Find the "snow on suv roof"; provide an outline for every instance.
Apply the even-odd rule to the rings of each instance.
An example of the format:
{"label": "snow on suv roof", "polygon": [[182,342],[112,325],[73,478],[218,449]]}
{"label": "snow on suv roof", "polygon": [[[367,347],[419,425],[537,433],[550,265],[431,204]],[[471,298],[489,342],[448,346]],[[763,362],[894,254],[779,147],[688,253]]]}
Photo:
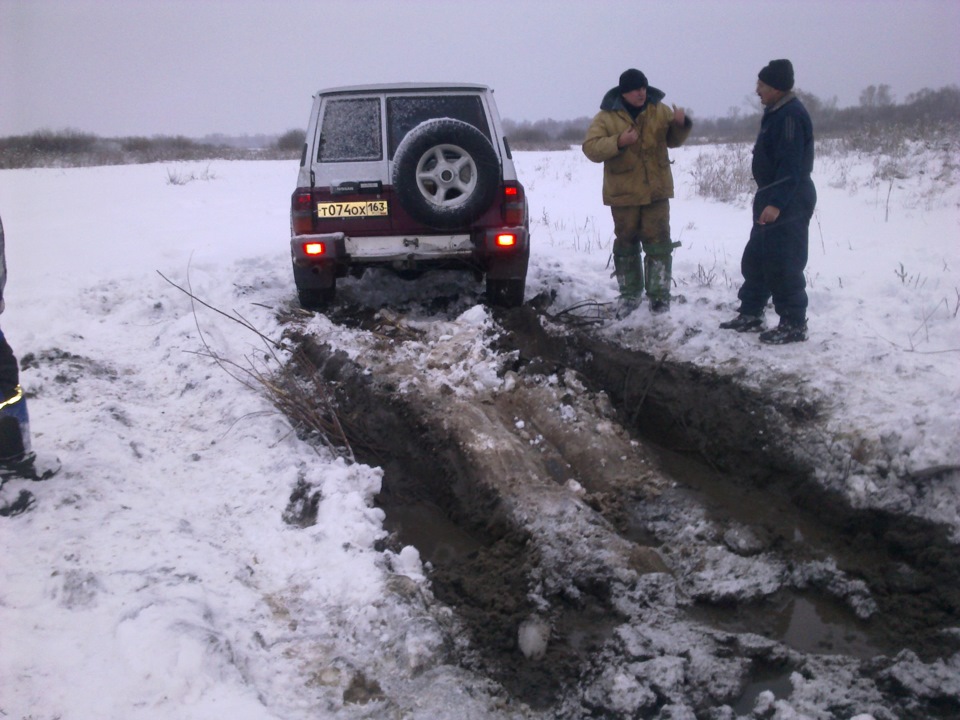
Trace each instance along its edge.
{"label": "snow on suv roof", "polygon": [[483,84],[463,83],[449,83],[435,82],[431,83],[417,82],[373,84],[335,87],[319,90],[317,95],[340,93],[414,91],[454,90],[490,91],[489,87]]}

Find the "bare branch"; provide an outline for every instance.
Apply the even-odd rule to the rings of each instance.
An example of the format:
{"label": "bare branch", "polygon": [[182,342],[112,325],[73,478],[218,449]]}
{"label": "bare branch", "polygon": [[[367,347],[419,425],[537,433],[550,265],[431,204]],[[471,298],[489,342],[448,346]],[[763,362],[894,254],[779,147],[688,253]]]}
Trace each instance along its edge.
{"label": "bare branch", "polygon": [[[187,351],[213,360],[226,374],[249,390],[261,394],[297,428],[316,439],[331,452],[355,463],[355,455],[335,409],[335,404],[322,379],[321,375],[301,350],[296,350],[290,362],[285,362],[276,352],[284,347],[282,342],[273,340],[257,329],[252,322],[238,313],[231,315],[204,301],[193,293],[188,271],[187,288],[181,287],[157,271],[164,280],[190,298],[194,321],[203,351]],[[238,324],[258,337],[265,344],[268,355],[263,359],[276,363],[276,371],[269,372],[250,357],[244,356],[245,364],[223,357],[211,348],[202,329],[196,310],[197,303]],[[297,368],[303,373],[298,375]]]}

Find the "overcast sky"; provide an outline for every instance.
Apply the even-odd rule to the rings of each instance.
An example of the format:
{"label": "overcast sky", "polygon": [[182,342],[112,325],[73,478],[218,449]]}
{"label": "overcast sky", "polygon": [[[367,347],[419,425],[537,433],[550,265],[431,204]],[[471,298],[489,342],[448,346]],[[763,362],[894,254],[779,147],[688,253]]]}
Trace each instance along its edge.
{"label": "overcast sky", "polygon": [[321,87],[390,81],[457,80],[493,86],[502,116],[515,120],[568,119],[594,115],[604,92],[615,84],[622,69],[637,67],[674,102],[691,110],[695,117],[717,117],[750,103],[758,70],[772,58],[786,57],[794,62],[798,87],[827,101],[835,97],[840,107],[857,104],[861,90],[870,85],[888,84],[898,102],[920,89],[960,84],[960,1],[956,0],[575,0],[0,0],[0,136],[69,128],[109,136],[172,134],[273,134],[305,126],[312,94]]}

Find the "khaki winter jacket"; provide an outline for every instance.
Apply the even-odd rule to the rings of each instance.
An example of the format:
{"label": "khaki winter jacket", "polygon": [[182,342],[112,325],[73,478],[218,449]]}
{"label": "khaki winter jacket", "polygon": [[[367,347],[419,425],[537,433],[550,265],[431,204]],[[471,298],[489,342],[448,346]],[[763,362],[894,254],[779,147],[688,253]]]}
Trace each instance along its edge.
{"label": "khaki winter jacket", "polygon": [[[673,123],[674,111],[669,107],[661,103],[664,93],[651,86],[648,90],[648,103],[634,121],[625,108],[618,88],[614,88],[605,95],[599,113],[594,117],[581,148],[587,158],[594,162],[604,163],[603,204],[610,206],[632,206],[645,205],[658,200],[669,199],[674,196],[674,184],[667,149],[681,146],[691,132],[693,122],[687,117],[683,128]],[[618,135],[634,124],[640,133],[638,143],[622,148],[617,147]]]}

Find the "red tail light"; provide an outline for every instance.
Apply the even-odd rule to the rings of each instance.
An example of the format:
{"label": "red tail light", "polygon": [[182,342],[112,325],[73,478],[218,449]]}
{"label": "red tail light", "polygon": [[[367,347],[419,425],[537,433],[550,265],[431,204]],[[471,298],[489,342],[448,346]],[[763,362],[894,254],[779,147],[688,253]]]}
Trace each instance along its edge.
{"label": "red tail light", "polygon": [[295,212],[311,211],[312,199],[312,194],[308,191],[297,191],[292,198],[292,210]]}
{"label": "red tail light", "polygon": [[292,196],[291,201],[291,229],[293,235],[310,234],[313,230],[313,200],[312,193],[308,190],[297,189]]}
{"label": "red tail light", "polygon": [[503,195],[502,212],[504,224],[508,226],[518,226],[523,225],[526,214],[526,203],[524,193],[522,187],[518,184],[512,184],[503,186]]}
{"label": "red tail light", "polygon": [[326,252],[326,247],[325,243],[319,242],[307,242],[309,243],[304,243],[303,248],[305,255],[314,257],[324,255]]}
{"label": "red tail light", "polygon": [[497,235],[495,241],[497,246],[502,248],[513,247],[517,244],[517,236],[512,233],[502,233]]}

